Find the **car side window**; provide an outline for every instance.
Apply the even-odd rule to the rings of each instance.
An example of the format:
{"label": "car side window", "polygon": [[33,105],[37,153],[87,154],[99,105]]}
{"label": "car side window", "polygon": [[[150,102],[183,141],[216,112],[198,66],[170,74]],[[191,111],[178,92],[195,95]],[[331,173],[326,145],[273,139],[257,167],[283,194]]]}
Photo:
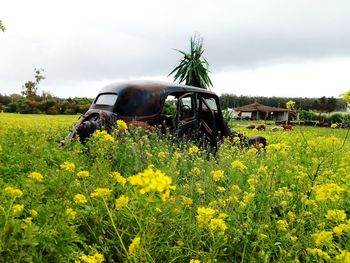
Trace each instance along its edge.
{"label": "car side window", "polygon": [[194,107],[193,102],[192,95],[188,95],[179,99],[179,117],[181,121],[187,121],[195,117],[194,111]]}
{"label": "car side window", "polygon": [[215,99],[213,98],[208,98],[204,100],[206,101],[206,102],[212,111],[217,112],[218,110],[217,103]]}
{"label": "car side window", "polygon": [[[207,111],[211,110],[212,111],[216,113],[217,111],[218,113],[218,108],[216,100],[213,98],[203,98],[203,99],[206,103],[199,99],[197,99],[197,102],[198,108],[200,104],[202,110]],[[209,109],[208,107],[209,105]]]}
{"label": "car side window", "polygon": [[177,100],[175,96],[173,95],[168,95],[165,101],[163,108],[162,115],[170,116],[175,117],[176,115],[176,110]]}

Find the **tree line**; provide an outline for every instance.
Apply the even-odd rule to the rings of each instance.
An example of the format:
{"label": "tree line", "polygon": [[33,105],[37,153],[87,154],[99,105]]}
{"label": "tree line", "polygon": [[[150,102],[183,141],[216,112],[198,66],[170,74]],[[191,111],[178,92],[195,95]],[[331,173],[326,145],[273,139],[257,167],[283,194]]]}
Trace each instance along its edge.
{"label": "tree line", "polygon": [[[85,113],[88,109],[93,100],[92,98],[66,98],[68,99],[59,98],[47,92],[43,92],[40,96],[35,93],[29,96],[17,94],[5,95],[0,93],[0,111],[28,114],[70,114]],[[255,97],[247,96],[240,96],[229,94],[224,94],[220,96],[221,105],[223,109],[230,108],[234,108],[257,102],[269,106],[286,108],[286,103],[291,100],[295,102],[294,110],[299,110],[325,112],[344,111],[346,108],[346,103],[341,99],[331,97],[329,98],[324,97],[320,98],[297,98],[275,97],[263,97],[259,96]]]}
{"label": "tree line", "polygon": [[84,114],[88,110],[93,99],[87,98],[71,98],[65,99],[59,98],[47,93],[43,92],[43,94],[28,98],[19,94],[4,95],[0,94],[0,111],[27,114],[65,114],[70,115],[79,113]]}
{"label": "tree line", "polygon": [[22,86],[22,94],[16,94],[6,95],[0,94],[0,111],[19,113],[26,114],[65,114],[70,115],[79,113],[84,114],[88,110],[93,99],[87,98],[71,98],[65,99],[59,98],[47,92],[43,91],[41,95],[38,95],[38,88],[41,81],[45,79],[43,75],[43,69],[34,69],[34,80],[28,81]]}
{"label": "tree line", "polygon": [[295,101],[294,110],[301,110],[323,112],[327,113],[337,111],[345,111],[347,104],[343,99],[339,98],[330,97],[312,98],[299,98],[276,97],[248,96],[239,96],[231,94],[222,94],[220,97],[221,105],[223,109],[230,108],[234,108],[254,103],[256,102],[262,104],[274,107],[286,108],[287,101]]}

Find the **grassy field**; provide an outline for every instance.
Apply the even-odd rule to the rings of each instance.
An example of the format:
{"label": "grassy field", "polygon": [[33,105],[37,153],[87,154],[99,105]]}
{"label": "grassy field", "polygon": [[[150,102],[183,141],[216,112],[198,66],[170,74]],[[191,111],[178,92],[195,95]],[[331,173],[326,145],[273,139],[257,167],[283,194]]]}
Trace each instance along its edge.
{"label": "grassy field", "polygon": [[84,146],[75,141],[62,148],[58,146],[78,117],[72,116],[21,115],[0,113],[0,262],[248,262],[350,262],[350,145],[347,130],[309,127],[296,127],[290,132],[253,131],[244,129],[245,123],[235,122],[234,129],[243,132],[248,136],[259,134],[265,136],[268,141],[266,152],[257,153],[255,149],[242,149],[228,141],[223,142],[218,151],[218,158],[207,160],[206,153],[189,143],[173,144],[171,137],[143,131],[124,131],[121,125],[112,136],[99,132]]}

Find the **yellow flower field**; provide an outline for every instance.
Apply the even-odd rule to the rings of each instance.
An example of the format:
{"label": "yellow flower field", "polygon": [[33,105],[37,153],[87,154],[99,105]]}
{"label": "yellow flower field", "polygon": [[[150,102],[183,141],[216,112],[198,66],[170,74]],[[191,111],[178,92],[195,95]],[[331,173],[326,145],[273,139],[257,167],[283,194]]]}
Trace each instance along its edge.
{"label": "yellow flower field", "polygon": [[246,133],[247,137],[259,134],[267,138],[268,145],[265,151],[258,152],[227,141],[221,143],[216,158],[208,157],[206,151],[189,142],[174,140],[171,136],[138,130],[129,131],[123,123],[118,123],[117,136],[97,132],[85,145],[75,141],[60,149],[59,144],[79,117],[73,116],[21,115],[0,113],[0,262],[277,262],[350,262],[350,141],[347,130],[341,129],[306,127],[294,127],[293,131],[266,131],[244,130],[244,123],[236,123],[234,129]]}

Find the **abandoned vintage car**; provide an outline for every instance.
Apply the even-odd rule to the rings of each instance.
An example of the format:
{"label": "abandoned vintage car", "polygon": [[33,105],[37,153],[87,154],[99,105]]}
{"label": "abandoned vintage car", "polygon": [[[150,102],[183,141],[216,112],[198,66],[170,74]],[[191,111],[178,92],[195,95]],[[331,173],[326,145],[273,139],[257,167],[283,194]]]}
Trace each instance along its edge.
{"label": "abandoned vintage car", "polygon": [[[217,146],[217,140],[221,138],[233,135],[223,117],[221,110],[218,96],[214,93],[204,89],[183,85],[171,83],[149,82],[133,82],[121,84],[112,84],[105,87],[100,91],[87,112],[86,112],[68,135],[65,140],[69,140],[78,136],[82,142],[92,135],[95,130],[107,130],[109,133],[113,131],[116,120],[123,120],[130,126],[138,126],[146,128],[155,127],[159,128],[162,132],[171,131],[178,137],[185,136],[197,140],[205,141],[213,147]],[[254,144],[259,143],[266,144],[266,140],[259,136],[247,141],[248,144]]]}

